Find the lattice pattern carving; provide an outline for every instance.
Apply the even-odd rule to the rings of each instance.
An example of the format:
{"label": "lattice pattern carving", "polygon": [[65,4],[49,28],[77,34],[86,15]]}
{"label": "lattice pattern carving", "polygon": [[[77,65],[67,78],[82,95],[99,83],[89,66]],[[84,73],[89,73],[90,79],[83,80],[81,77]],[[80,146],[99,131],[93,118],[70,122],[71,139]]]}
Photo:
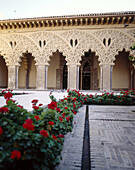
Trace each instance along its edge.
{"label": "lattice pattern carving", "polygon": [[[19,64],[22,54],[26,52],[32,53],[32,55],[35,59],[37,65],[47,65],[50,58],[57,49],[61,53],[66,57],[67,64],[79,64],[83,56],[86,52],[90,50],[96,54],[99,58],[100,64],[114,64],[115,57],[118,53],[118,51],[122,51],[124,48],[126,51],[130,51],[130,48],[133,44],[135,39],[134,36],[135,29],[129,30],[124,30],[120,31],[111,29],[113,30],[89,31],[84,31],[76,30],[56,32],[51,32],[45,31],[33,33],[11,34],[4,36],[0,38],[0,47],[1,55],[3,55],[7,64],[7,65],[12,64]],[[13,42],[13,44],[10,43]],[[132,53],[134,52],[129,52]]]}
{"label": "lattice pattern carving", "polygon": [[123,50],[124,48],[127,51],[131,51],[129,50],[132,45],[134,41],[134,39],[133,34],[134,30],[130,31],[126,32],[128,31],[111,30],[102,30],[100,31],[95,31],[94,34],[95,35],[99,38],[102,43],[104,44],[104,39],[107,39],[107,41],[110,37],[111,41],[110,44],[107,46],[105,46],[105,51],[107,52],[103,53],[102,54],[102,58],[101,56],[100,64],[109,64],[113,65],[114,64],[115,56],[118,55],[118,52]]}
{"label": "lattice pattern carving", "polygon": [[8,65],[10,64],[10,60],[9,59],[14,56],[10,55],[12,54],[12,52],[11,48],[8,43],[6,39],[2,37],[0,37],[0,53],[4,58],[7,66]]}
{"label": "lattice pattern carving", "polygon": [[34,57],[37,65],[40,61],[40,58],[41,54],[40,47],[39,49],[35,41],[29,37],[25,35],[17,34],[12,34],[14,35],[10,35],[5,38],[8,40],[9,44],[11,43],[9,42],[16,42],[16,45],[12,48],[13,58],[12,62],[16,64],[18,64],[21,60],[21,58],[22,54],[27,52],[32,53],[32,54]]}
{"label": "lattice pattern carving", "polygon": [[67,31],[69,32],[65,32],[60,35],[62,36],[66,39],[69,44],[70,44],[70,40],[73,39],[78,41],[77,45],[72,47],[73,53],[72,57],[71,55],[70,58],[70,62],[72,62],[73,58],[76,63],[79,63],[81,60],[81,55],[82,57],[85,53],[85,52],[89,51],[90,48],[91,50],[91,51],[96,53],[97,56],[99,56],[99,62],[101,57],[102,52],[103,53],[105,53],[105,51],[104,47],[100,41],[98,40],[96,36],[91,34],[84,31]]}
{"label": "lattice pattern carving", "polygon": [[38,33],[33,33],[33,34],[29,36],[34,39],[37,43],[42,40],[43,41],[45,40],[46,41],[46,45],[42,47],[40,47],[41,49],[42,56],[41,54],[40,59],[42,59],[44,63],[48,63],[49,59],[50,61],[50,56],[52,56],[54,51],[55,53],[57,50],[62,53],[63,53],[64,56],[66,56],[66,60],[69,61],[70,55],[72,56],[72,50],[68,43],[63,38],[56,34],[48,32],[40,32]]}

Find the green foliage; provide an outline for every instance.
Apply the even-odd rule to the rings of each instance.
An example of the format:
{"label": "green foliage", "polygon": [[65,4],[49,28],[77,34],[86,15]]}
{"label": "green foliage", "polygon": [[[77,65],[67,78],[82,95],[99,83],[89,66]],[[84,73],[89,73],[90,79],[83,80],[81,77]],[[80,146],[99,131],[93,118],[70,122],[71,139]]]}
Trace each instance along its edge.
{"label": "green foliage", "polygon": [[[81,105],[77,100],[73,101],[74,98],[69,97],[64,99],[57,102],[53,95],[51,97],[52,101],[56,101],[56,106],[52,109],[45,107],[46,108],[40,107],[32,107],[35,108],[32,112],[29,112],[21,106],[17,105],[14,101],[9,99],[4,107],[8,108],[7,112],[2,112],[2,108],[0,111],[0,126],[4,133],[0,132],[0,169],[17,169],[21,170],[30,169],[51,169],[56,166],[59,162],[60,158],[59,156],[61,153],[64,140],[64,135],[72,131],[72,124],[74,112],[78,110]],[[22,154],[20,159],[15,158],[11,160],[11,155],[12,151],[18,151]],[[47,134],[47,136],[43,136],[39,131],[44,130]],[[37,102],[33,102],[34,106],[36,106]]]}
{"label": "green foliage", "polygon": [[86,94],[88,95],[84,95],[80,93],[78,92],[80,91],[72,90],[74,91],[69,91],[69,94],[73,96],[76,96],[77,99],[85,103],[85,104],[89,104],[106,105],[135,105],[135,94],[134,90],[125,91],[121,91],[119,95],[114,94],[113,92],[111,93],[107,93],[105,92],[101,94],[103,95],[95,95],[89,94],[91,95]]}

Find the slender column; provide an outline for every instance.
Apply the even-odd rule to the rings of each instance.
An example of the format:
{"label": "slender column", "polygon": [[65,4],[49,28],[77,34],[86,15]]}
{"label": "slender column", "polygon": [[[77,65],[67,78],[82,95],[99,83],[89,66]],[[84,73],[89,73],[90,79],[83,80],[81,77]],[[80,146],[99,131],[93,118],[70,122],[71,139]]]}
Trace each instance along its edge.
{"label": "slender column", "polygon": [[101,84],[103,81],[103,85],[100,87],[103,87],[102,90],[110,91],[112,87],[112,66],[107,64],[103,65],[102,64],[102,68],[103,70],[101,71],[102,75],[101,81],[102,79]]}
{"label": "slender column", "polygon": [[110,68],[110,90],[112,90],[112,75],[113,69],[113,65],[111,65]]}
{"label": "slender column", "polygon": [[16,81],[16,66],[14,65],[9,65],[8,68],[8,88],[11,89],[15,89]]}
{"label": "slender column", "polygon": [[68,65],[68,88],[72,89],[76,89],[77,87],[77,65],[73,64],[69,64],[71,65]]}
{"label": "slender column", "polygon": [[133,74],[134,70],[132,68],[130,74],[131,72],[131,76],[129,77],[131,77],[130,81],[132,81],[130,83],[130,85],[131,83],[130,88],[133,89]]}
{"label": "slender column", "polygon": [[103,88],[103,66],[101,64],[100,69],[100,89],[102,92]]}
{"label": "slender column", "polygon": [[45,65],[37,65],[37,74],[36,87],[37,90],[44,90],[45,86]]}
{"label": "slender column", "polygon": [[45,88],[47,91],[47,82],[48,70],[48,65],[46,65],[45,68]]}
{"label": "slender column", "polygon": [[81,88],[80,88],[82,91],[82,77],[83,67],[81,67]]}
{"label": "slender column", "polygon": [[15,88],[18,89],[18,74],[19,66],[17,64],[15,67]]}
{"label": "slender column", "polygon": [[78,64],[77,69],[77,88],[79,91],[79,68],[80,66]]}

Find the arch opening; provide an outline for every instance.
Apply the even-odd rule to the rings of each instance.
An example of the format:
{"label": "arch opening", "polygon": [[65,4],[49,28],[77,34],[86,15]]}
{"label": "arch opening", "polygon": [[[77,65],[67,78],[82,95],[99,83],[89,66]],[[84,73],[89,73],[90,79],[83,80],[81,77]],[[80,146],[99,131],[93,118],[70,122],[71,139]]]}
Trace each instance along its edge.
{"label": "arch opening", "polygon": [[0,55],[0,88],[7,88],[8,86],[8,69],[6,65],[6,63],[4,57]]}
{"label": "arch opening", "polygon": [[86,51],[84,56],[82,56],[81,64],[79,72],[79,89],[82,90],[99,90],[99,77],[100,79],[99,72],[99,63],[98,58],[95,54],[95,52],[92,52],[90,49],[87,53]]}
{"label": "arch opening", "polygon": [[117,59],[114,61],[115,65],[113,66],[112,79],[112,89],[115,90],[125,90],[134,89],[135,87],[135,73],[132,63],[130,62],[128,56],[129,58],[129,52],[125,51],[125,49],[121,50],[123,51],[119,51],[118,55],[114,57]]}
{"label": "arch opening", "polygon": [[18,88],[34,89],[36,88],[36,77],[37,73],[36,66],[35,67],[36,61],[35,63],[34,58],[31,53],[26,53],[28,52],[24,53],[22,57],[21,56],[20,68],[19,66],[18,77]]}
{"label": "arch opening", "polygon": [[53,54],[50,58],[48,70],[48,76],[47,85],[48,89],[67,89],[67,64],[66,66],[67,61],[65,60],[65,56],[57,50],[57,51],[53,53]]}

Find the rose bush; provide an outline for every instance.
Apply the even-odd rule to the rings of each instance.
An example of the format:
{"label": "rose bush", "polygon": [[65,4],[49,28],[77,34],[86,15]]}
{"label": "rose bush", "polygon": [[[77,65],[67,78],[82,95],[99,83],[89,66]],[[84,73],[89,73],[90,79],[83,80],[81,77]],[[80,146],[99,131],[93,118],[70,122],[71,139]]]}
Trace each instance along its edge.
{"label": "rose bush", "polygon": [[53,101],[45,107],[42,107],[42,104],[38,104],[37,98],[32,101],[32,105],[33,111],[29,112],[17,103],[11,99],[12,97],[12,91],[7,91],[9,92],[3,94],[6,101],[7,105],[0,108],[0,169],[18,169],[22,170],[29,169],[50,169],[57,165],[60,159],[60,154],[62,150],[62,146],[64,141],[64,135],[72,130],[73,122],[73,117],[77,112],[78,108],[83,104],[78,102],[75,97],[68,96],[68,97],[58,101],[53,96],[49,96]]}
{"label": "rose bush", "polygon": [[129,90],[121,91],[119,95],[114,94],[114,92],[110,93],[105,92],[100,95],[94,94],[96,95],[88,94],[85,95],[76,90],[72,90],[71,92],[70,90],[68,94],[71,96],[75,96],[78,102],[79,100],[83,105],[83,103],[87,104],[91,104],[106,105],[135,105],[135,91],[133,90]]}

